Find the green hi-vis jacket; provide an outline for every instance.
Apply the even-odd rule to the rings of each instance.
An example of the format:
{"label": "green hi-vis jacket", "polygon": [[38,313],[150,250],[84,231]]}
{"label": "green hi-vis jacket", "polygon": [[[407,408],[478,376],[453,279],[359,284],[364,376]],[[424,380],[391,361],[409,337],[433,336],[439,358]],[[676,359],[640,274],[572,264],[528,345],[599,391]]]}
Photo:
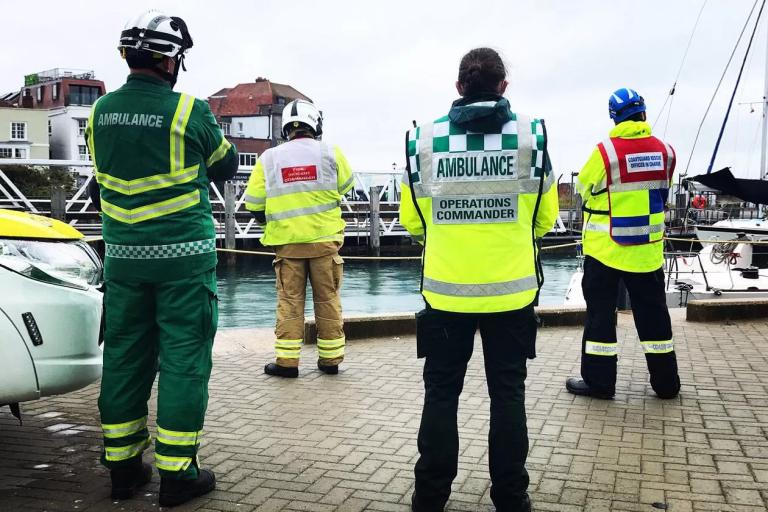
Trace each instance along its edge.
{"label": "green hi-vis jacket", "polygon": [[511,112],[507,99],[495,97],[458,100],[447,116],[409,131],[406,150],[408,169],[404,176],[400,209],[400,222],[418,242],[424,243],[422,295],[433,308],[450,312],[489,313],[517,310],[530,305],[537,294],[536,253],[533,238],[543,236],[551,229],[558,215],[557,187],[547,158],[543,125],[539,120]]}
{"label": "green hi-vis jacket", "polygon": [[105,278],[146,282],[170,281],[209,270],[216,265],[215,232],[209,197],[209,181],[230,179],[236,172],[238,160],[235,148],[225,139],[206,102],[183,93],[174,92],[165,81],[142,74],[132,74],[121,88],[100,98],[92,109],[86,133],[100,191],[105,250]]}

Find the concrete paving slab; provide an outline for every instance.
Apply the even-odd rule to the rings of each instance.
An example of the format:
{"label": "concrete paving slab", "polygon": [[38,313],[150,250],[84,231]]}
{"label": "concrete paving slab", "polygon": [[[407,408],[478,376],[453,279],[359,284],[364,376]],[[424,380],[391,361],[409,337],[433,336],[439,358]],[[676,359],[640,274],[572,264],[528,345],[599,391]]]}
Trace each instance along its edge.
{"label": "concrete paving slab", "polygon": [[[540,329],[537,358],[529,363],[527,402],[530,449],[531,493],[536,511],[651,511],[665,505],[671,512],[703,511],[765,512],[768,505],[768,321],[686,323],[683,310],[672,314],[683,387],[679,399],[658,401],[649,387],[644,357],[629,314],[619,313],[620,362],[616,400],[608,402],[570,395],[562,388],[566,377],[578,374],[581,331],[578,326]],[[201,461],[219,475],[218,489],[211,495],[174,510],[190,511],[311,510],[408,510],[423,392],[420,360],[416,359],[412,335],[350,342],[341,374],[332,378],[315,370],[316,347],[304,347],[300,379],[284,380],[263,375],[263,364],[272,358],[272,330],[220,330],[215,346],[215,365]],[[20,426],[4,407],[0,412],[0,511],[157,511],[158,476],[134,500],[115,503],[109,499],[109,474],[98,463],[101,446],[97,408],[98,385],[77,392],[23,404],[24,425]],[[459,472],[448,511],[491,510],[486,451],[489,405],[479,342],[469,368],[459,414],[461,442]]]}

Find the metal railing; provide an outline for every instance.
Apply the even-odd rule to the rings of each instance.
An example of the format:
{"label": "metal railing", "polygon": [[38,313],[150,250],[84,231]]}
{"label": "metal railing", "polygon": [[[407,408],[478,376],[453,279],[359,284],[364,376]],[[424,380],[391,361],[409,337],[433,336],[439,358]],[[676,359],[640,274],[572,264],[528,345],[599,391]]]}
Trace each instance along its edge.
{"label": "metal railing", "polygon": [[[22,210],[63,220],[87,235],[96,236],[101,235],[101,217],[94,207],[88,193],[88,187],[93,177],[92,162],[75,160],[0,159],[0,208]],[[380,172],[354,172],[354,188],[341,200],[342,217],[346,224],[345,233],[347,237],[362,239],[378,237],[402,237],[408,234],[399,221],[402,170]],[[63,191],[53,192],[46,197],[27,197],[3,170],[4,166],[26,166],[36,168],[62,168],[70,170],[77,185],[62,198]],[[230,223],[236,239],[261,238],[263,229],[245,207],[244,193],[252,166],[241,166],[232,182],[234,189],[232,196],[235,205],[228,211],[233,212],[234,223]],[[209,193],[218,238],[226,239],[227,211],[224,188],[215,183],[211,183]],[[561,214],[551,232],[552,236],[578,234],[581,230],[581,210],[574,208],[560,210]],[[376,211],[372,216],[374,202]],[[377,197],[371,197],[372,191]]]}
{"label": "metal railing", "polygon": [[[62,160],[0,159],[0,208],[22,210],[63,220],[87,235],[99,235],[101,231],[101,217],[88,196],[88,186],[93,178],[91,162]],[[408,232],[399,224],[400,173],[373,173],[359,172],[354,174],[355,186],[341,201],[342,216],[346,223],[346,235],[353,237],[367,237],[371,235],[371,188],[375,187],[379,209],[379,236],[405,236]],[[47,197],[28,197],[3,170],[3,166],[20,166],[65,168],[72,172],[76,182],[74,189],[63,199],[61,211],[57,211],[55,192]],[[251,166],[239,167],[237,176],[233,180],[235,191],[234,200],[235,238],[261,238],[264,229],[255,222],[253,215],[245,209],[244,194]],[[225,238],[225,224],[226,204],[223,187],[211,182],[209,193],[218,238]]]}

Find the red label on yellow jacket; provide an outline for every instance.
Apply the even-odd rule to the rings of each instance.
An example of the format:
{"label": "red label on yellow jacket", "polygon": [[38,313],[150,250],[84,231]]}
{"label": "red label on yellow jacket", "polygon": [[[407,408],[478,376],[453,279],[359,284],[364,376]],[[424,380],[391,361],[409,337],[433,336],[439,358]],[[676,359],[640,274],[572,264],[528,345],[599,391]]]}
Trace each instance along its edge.
{"label": "red label on yellow jacket", "polygon": [[300,166],[281,168],[283,183],[290,183],[300,181],[317,181],[317,169],[315,165],[311,165],[309,166]]}

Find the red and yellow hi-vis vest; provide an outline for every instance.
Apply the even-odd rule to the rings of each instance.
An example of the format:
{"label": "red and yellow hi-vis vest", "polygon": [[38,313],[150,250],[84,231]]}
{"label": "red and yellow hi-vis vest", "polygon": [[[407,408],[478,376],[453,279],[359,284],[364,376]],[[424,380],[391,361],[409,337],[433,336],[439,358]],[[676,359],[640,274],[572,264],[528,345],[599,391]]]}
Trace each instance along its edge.
{"label": "red and yellow hi-vis vest", "polygon": [[667,200],[670,182],[675,166],[675,154],[673,148],[654,136],[635,139],[610,138],[597,145],[606,168],[607,188],[609,200],[610,236],[619,245],[633,245],[655,243],[662,240],[664,232],[664,206]]}

